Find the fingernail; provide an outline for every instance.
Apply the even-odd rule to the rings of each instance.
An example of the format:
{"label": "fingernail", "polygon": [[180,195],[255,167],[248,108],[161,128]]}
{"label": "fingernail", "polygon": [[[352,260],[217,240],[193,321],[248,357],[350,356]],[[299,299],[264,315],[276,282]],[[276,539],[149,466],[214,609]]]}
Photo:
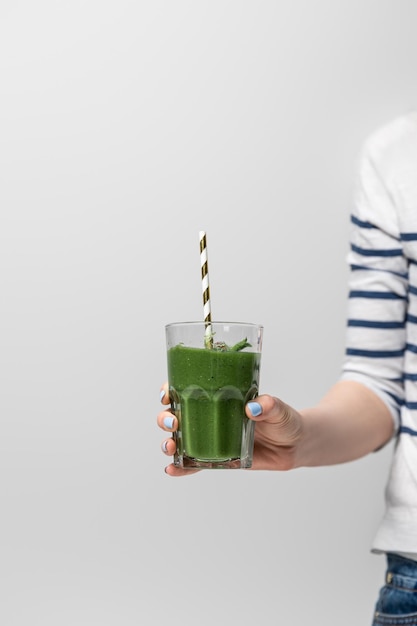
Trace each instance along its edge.
{"label": "fingernail", "polygon": [[174,420],[176,418],[167,416],[167,417],[164,418],[163,423],[166,428],[171,429],[173,428]]}
{"label": "fingernail", "polygon": [[247,405],[253,417],[256,417],[262,414],[262,409],[261,405],[257,402],[249,402]]}
{"label": "fingernail", "polygon": [[160,401],[162,401],[166,393],[164,389],[162,391],[161,389],[160,396]]}
{"label": "fingernail", "polygon": [[166,440],[162,443],[161,447],[164,453],[165,452],[166,454],[167,450],[167,445],[168,441]]}

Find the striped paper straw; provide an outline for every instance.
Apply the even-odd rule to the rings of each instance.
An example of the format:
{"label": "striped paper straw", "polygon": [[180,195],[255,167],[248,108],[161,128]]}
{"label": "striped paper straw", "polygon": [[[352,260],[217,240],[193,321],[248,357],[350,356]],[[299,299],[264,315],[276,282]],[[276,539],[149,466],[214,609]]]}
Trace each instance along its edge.
{"label": "striped paper straw", "polygon": [[213,340],[211,322],[211,307],[209,283],[208,263],[207,246],[207,240],[205,231],[200,231],[199,235],[200,241],[200,252],[201,272],[202,284],[203,304],[205,328],[205,346],[209,348],[213,348]]}

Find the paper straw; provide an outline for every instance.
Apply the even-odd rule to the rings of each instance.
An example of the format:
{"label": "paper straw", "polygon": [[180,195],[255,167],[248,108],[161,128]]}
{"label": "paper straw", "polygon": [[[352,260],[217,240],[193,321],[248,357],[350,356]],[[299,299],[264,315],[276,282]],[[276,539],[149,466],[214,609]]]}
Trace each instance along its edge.
{"label": "paper straw", "polygon": [[208,263],[207,244],[207,240],[205,231],[200,231],[199,235],[200,241],[200,253],[201,273],[202,283],[203,305],[205,328],[205,346],[209,348],[213,348],[213,340],[211,322],[211,307],[209,283]]}

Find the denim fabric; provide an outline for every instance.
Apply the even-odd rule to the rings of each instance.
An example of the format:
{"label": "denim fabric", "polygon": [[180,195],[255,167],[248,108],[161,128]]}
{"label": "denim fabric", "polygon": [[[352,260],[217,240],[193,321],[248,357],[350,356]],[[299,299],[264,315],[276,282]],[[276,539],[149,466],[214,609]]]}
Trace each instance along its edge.
{"label": "denim fabric", "polygon": [[386,583],[381,589],[375,609],[374,619],[372,626],[402,625],[413,626],[417,626],[417,562],[394,554],[387,554]]}

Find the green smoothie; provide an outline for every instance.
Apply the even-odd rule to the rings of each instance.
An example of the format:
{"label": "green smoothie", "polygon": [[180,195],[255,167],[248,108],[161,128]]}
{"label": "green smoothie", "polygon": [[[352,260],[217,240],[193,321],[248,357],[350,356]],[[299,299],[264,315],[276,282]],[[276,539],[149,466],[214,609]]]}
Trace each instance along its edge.
{"label": "green smoothie", "polygon": [[252,454],[254,423],[245,416],[244,407],[246,403],[258,395],[260,354],[255,352],[186,347],[182,345],[176,345],[168,350],[168,374],[172,408],[179,421],[179,428],[176,434],[177,448],[176,461],[180,459],[184,466],[221,466],[221,462],[227,463],[234,460],[239,460],[235,467],[250,467],[241,458]]}

